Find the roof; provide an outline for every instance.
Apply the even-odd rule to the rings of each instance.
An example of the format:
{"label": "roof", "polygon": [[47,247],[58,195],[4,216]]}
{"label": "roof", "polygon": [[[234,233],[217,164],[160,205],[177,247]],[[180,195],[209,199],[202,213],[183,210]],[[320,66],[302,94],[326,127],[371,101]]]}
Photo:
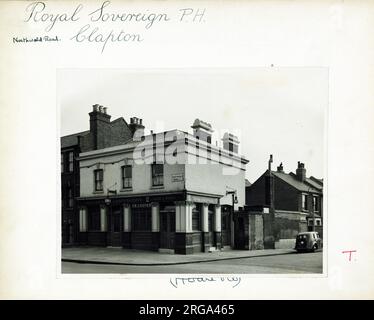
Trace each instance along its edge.
{"label": "roof", "polygon": [[288,174],[283,172],[273,171],[272,170],[273,175],[284,181],[298,190],[304,192],[312,192],[321,193],[323,189],[324,188],[320,185],[319,185],[309,178],[308,179],[307,177],[305,182],[301,182],[301,181],[297,179],[296,175],[292,172]]}
{"label": "roof", "polygon": [[321,191],[322,193],[323,188],[323,184],[321,184],[312,179],[312,177],[310,178],[306,178],[306,182],[312,186],[313,187]]}
{"label": "roof", "polygon": [[248,187],[252,185],[247,178],[246,180],[245,178],[245,187]]}
{"label": "roof", "polygon": [[[71,147],[79,144],[78,138],[80,136],[84,136],[90,133],[90,130],[86,130],[88,131],[84,131],[77,133],[61,137],[61,148],[64,148]],[[127,126],[127,124],[126,120],[122,117],[120,117],[110,122],[111,127],[112,126],[118,124],[116,123],[124,122]]]}
{"label": "roof", "polygon": [[61,148],[71,147],[77,145],[79,141],[78,142],[78,137],[80,136],[84,136],[88,134],[89,134],[90,131],[88,130],[86,131],[80,132],[78,133],[65,136],[61,137]]}

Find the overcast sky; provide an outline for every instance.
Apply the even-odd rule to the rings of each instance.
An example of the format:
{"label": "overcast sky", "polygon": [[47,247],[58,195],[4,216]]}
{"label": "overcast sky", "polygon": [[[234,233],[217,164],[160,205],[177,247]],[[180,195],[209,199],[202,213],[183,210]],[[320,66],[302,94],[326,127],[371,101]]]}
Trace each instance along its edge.
{"label": "overcast sky", "polygon": [[146,127],[155,131],[177,129],[188,131],[194,120],[198,118],[210,123],[222,136],[225,131],[230,130],[240,134],[241,152],[250,162],[247,166],[247,177],[252,184],[267,168],[267,163],[270,153],[274,156],[273,170],[282,162],[286,172],[295,171],[298,161],[304,162],[307,170],[307,176],[323,177],[324,117],[326,113],[328,101],[328,74],[325,68],[269,68],[238,69],[156,70],[139,71],[119,69],[59,69],[57,78],[58,102],[61,109],[61,136],[89,129],[89,113],[92,109],[92,105],[97,103],[106,107],[113,120],[122,116],[128,123],[130,117],[136,116],[143,119],[143,123]]}

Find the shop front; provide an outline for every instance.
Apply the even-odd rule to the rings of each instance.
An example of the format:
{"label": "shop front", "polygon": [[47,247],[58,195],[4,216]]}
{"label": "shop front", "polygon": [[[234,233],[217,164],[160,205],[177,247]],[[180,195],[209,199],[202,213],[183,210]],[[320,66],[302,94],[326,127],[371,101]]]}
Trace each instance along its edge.
{"label": "shop front", "polygon": [[189,196],[184,192],[171,194],[135,196],[129,197],[119,196],[88,198],[79,198],[79,224],[78,243],[84,245],[114,247],[121,247],[130,249],[147,250],[184,254],[199,252],[206,252],[215,248],[221,248],[221,216],[219,198],[207,200],[200,197],[195,202],[186,200]]}

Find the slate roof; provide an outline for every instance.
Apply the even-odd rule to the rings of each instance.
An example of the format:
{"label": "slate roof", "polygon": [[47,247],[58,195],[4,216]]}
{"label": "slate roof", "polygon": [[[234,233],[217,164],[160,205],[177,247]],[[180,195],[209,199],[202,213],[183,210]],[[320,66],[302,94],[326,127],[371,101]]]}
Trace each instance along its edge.
{"label": "slate roof", "polygon": [[286,173],[276,171],[272,171],[273,175],[284,181],[298,190],[304,192],[309,192],[322,193],[323,189],[323,186],[314,181],[310,178],[306,178],[305,182],[301,182],[301,181],[297,179],[296,175],[292,172],[288,174]]}
{"label": "slate roof", "polygon": [[[89,129],[88,131],[84,131],[77,133],[61,137],[61,148],[71,147],[77,145],[78,143],[78,136],[84,136],[90,133]],[[126,120],[122,117],[120,117],[110,122],[110,125],[112,126],[122,121],[127,125],[127,124]]]}
{"label": "slate roof", "polygon": [[84,136],[88,134],[89,134],[90,131],[88,130],[86,131],[80,132],[78,133],[65,136],[61,137],[61,148],[64,148],[74,146],[78,144],[78,136]]}

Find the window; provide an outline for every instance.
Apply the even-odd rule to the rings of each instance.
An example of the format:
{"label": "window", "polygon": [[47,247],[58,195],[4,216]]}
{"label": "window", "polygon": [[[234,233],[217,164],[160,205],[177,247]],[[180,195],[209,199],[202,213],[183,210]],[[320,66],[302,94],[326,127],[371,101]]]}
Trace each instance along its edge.
{"label": "window", "polygon": [[73,172],[74,166],[74,162],[73,164],[74,157],[73,152],[69,152],[69,172]]}
{"label": "window", "polygon": [[201,229],[201,224],[200,215],[201,209],[200,205],[195,205],[192,209],[192,230],[195,231],[200,231]]}
{"label": "window", "polygon": [[308,225],[311,226],[313,226],[314,225],[313,220],[314,219],[309,219],[308,221]]}
{"label": "window", "polygon": [[302,209],[304,210],[308,210],[308,203],[307,194],[302,194]]}
{"label": "window", "polygon": [[101,169],[97,169],[99,170],[95,170],[94,173],[95,191],[103,191],[103,170]]}
{"label": "window", "polygon": [[101,208],[97,207],[90,209],[88,213],[88,230],[91,231],[100,231],[101,229],[101,214],[99,209]]}
{"label": "window", "polygon": [[68,192],[68,207],[71,207],[69,208],[73,207],[73,199],[72,190],[73,189],[69,188],[67,194]]}
{"label": "window", "polygon": [[152,185],[155,186],[163,186],[164,182],[164,178],[163,176],[164,172],[164,168],[163,164],[153,164],[152,167]]}
{"label": "window", "polygon": [[316,213],[317,212],[319,211],[318,204],[318,198],[317,196],[313,196],[313,209]]}
{"label": "window", "polygon": [[152,216],[151,209],[149,208],[132,208],[133,231],[151,231],[152,229]]}
{"label": "window", "polygon": [[208,229],[211,233],[213,231],[213,227],[214,217],[213,212],[209,212],[208,215]]}
{"label": "window", "polygon": [[122,188],[124,189],[128,188],[132,188],[132,166],[128,165],[124,166],[122,166]]}
{"label": "window", "polygon": [[316,226],[321,226],[321,220],[320,219],[316,219]]}
{"label": "window", "polygon": [[65,154],[61,153],[61,173],[65,172],[64,171],[64,155]]}

